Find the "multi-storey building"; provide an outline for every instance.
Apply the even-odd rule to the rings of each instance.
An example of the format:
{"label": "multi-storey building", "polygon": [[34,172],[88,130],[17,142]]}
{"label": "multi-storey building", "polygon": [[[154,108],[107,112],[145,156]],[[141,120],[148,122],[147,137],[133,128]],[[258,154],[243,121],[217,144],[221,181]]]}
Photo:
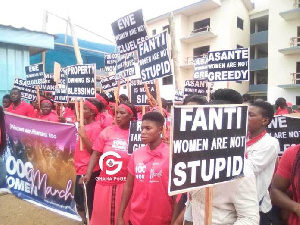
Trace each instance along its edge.
{"label": "multi-storey building", "polygon": [[[294,104],[300,105],[300,0],[270,0],[269,4],[258,8],[254,8],[250,0],[203,0],[194,4],[178,9],[174,11],[174,17],[176,37],[175,39],[178,51],[178,61],[180,68],[181,77],[180,84],[182,89],[184,84],[184,80],[193,79],[193,64],[194,58],[202,55],[209,51],[229,49],[233,49],[241,47],[250,47],[250,78],[249,82],[215,82],[215,89],[229,87],[238,91],[242,94],[247,93],[251,94],[255,98],[262,98],[274,104],[275,100],[279,97],[284,97],[290,102]],[[168,19],[168,13],[146,21],[149,36],[154,35],[168,28],[169,24]],[[162,96],[167,98],[172,99],[172,77],[167,77],[162,80],[163,89]]]}
{"label": "multi-storey building", "polygon": [[[184,80],[193,79],[193,59],[211,51],[230,49],[235,49],[239,47],[249,47],[250,41],[250,28],[249,11],[253,9],[250,0],[203,0],[198,2],[174,11],[174,17],[176,38],[175,39],[178,51],[178,61],[180,68],[181,77],[180,84],[182,89],[184,85]],[[148,34],[151,36],[161,32],[169,27],[168,14],[165,14],[147,21]],[[215,82],[215,88],[225,88],[227,87],[235,89],[242,93],[248,92],[249,82]],[[167,84],[172,84],[172,77],[162,79],[163,89],[162,96],[167,98],[172,99],[172,87]]]}
{"label": "multi-storey building", "polygon": [[300,0],[270,0],[269,11],[269,26],[268,51],[269,55],[268,60],[268,101],[272,103],[279,97],[284,97],[289,102],[293,104],[300,105]]}

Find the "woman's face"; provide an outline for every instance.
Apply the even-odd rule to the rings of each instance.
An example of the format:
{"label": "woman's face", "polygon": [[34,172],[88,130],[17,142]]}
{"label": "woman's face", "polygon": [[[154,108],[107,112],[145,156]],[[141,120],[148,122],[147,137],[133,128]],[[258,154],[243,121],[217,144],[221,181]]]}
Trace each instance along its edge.
{"label": "woman's face", "polygon": [[260,108],[256,106],[251,106],[249,107],[248,116],[248,130],[251,134],[252,133],[264,127],[268,124],[268,118],[263,116]]}
{"label": "woman's face", "polygon": [[47,115],[51,113],[52,107],[53,106],[49,103],[42,103],[41,106],[41,110],[43,115]]}
{"label": "woman's face", "polygon": [[141,138],[143,143],[146,144],[152,143],[159,139],[162,131],[162,127],[158,126],[158,125],[156,122],[148,120],[144,120],[142,121],[141,130]]}
{"label": "woman's face", "polygon": [[93,116],[95,114],[93,112],[88,106],[84,105],[84,119],[87,119]]}
{"label": "woman's face", "polygon": [[10,99],[6,98],[3,98],[3,108],[8,108],[11,103]]}
{"label": "woman's face", "polygon": [[116,121],[117,125],[121,126],[119,127],[124,127],[129,126],[129,124],[132,119],[133,115],[129,113],[126,109],[121,106],[119,106],[116,112]]}

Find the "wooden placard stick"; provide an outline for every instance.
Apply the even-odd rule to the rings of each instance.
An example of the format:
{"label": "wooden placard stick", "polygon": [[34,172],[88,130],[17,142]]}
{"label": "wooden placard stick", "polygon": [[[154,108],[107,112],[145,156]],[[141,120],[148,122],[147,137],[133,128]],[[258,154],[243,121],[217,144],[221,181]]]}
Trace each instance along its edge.
{"label": "wooden placard stick", "polygon": [[75,105],[76,119],[78,123],[80,119],[79,113],[78,104],[77,98],[75,98]]}
{"label": "wooden placard stick", "polygon": [[211,83],[207,81],[207,101],[209,102],[210,101],[211,87]]}
{"label": "wooden placard stick", "polygon": [[213,203],[212,195],[212,191],[213,191],[212,187],[206,187],[205,190],[205,218],[204,225],[211,225],[212,223],[212,201]]}
{"label": "wooden placard stick", "polygon": [[145,113],[145,106],[142,106],[142,115],[146,114]]}
{"label": "wooden placard stick", "polygon": [[62,115],[63,103],[60,103],[60,118]]}
{"label": "wooden placard stick", "polygon": [[40,111],[41,104],[40,106],[40,95],[39,86],[36,86],[37,96],[38,106]]}
{"label": "wooden placard stick", "polygon": [[[155,79],[156,93],[156,100],[158,104],[159,108],[159,112],[163,115],[162,104],[162,102],[160,94],[160,89],[159,80],[157,79]],[[166,128],[164,124],[163,129],[163,140],[166,136]]]}
{"label": "wooden placard stick", "polygon": [[144,87],[146,92],[146,95],[149,100],[149,103],[150,107],[155,107],[156,105],[156,101],[150,93],[147,83],[144,83]]}
{"label": "wooden placard stick", "polygon": [[90,225],[89,214],[87,195],[87,191],[86,184],[87,183],[83,182],[84,198],[85,213],[87,225]]}
{"label": "wooden placard stick", "polygon": [[131,96],[130,87],[129,77],[127,77],[127,85],[128,95],[128,99],[131,100]]}
{"label": "wooden placard stick", "polygon": [[115,116],[116,118],[116,114],[119,103],[119,98],[120,84],[120,78],[118,81],[118,86],[116,91],[115,92],[115,102],[116,100],[115,107]]}
{"label": "wooden placard stick", "polygon": [[[80,118],[80,127],[84,127],[84,105],[83,98],[80,98],[80,114],[79,112]],[[82,140],[81,138],[80,145],[80,151],[83,151],[84,147],[84,145]]]}

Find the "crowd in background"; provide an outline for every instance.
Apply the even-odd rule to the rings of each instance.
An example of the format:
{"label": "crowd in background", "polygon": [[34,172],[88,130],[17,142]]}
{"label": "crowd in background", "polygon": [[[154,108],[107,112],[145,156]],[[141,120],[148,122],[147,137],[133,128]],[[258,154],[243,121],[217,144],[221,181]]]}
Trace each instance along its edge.
{"label": "crowd in background", "polygon": [[[137,107],[130,103],[126,94],[118,97],[117,108],[114,97],[109,98],[105,93],[97,93],[96,98],[86,99],[84,103],[84,126],[78,128],[78,133],[81,138],[77,140],[74,157],[72,164],[76,172],[75,191],[75,198],[77,209],[86,224],[86,216],[91,219],[91,225],[118,225],[131,224],[136,225],[203,224],[205,213],[205,189],[201,189],[173,197],[168,196],[169,168],[169,149],[170,125],[172,118],[167,100],[162,99],[162,114],[154,97],[150,98],[144,116],[141,107]],[[295,225],[300,224],[300,145],[296,145],[287,149],[279,161],[278,156],[280,149],[278,140],[267,133],[266,129],[274,115],[281,115],[300,112],[299,108],[293,110],[291,104],[286,102],[285,98],[278,98],[273,106],[269,103],[260,99],[253,101],[249,95],[243,95],[231,89],[219,89],[213,93],[209,102],[205,97],[197,95],[191,95],[184,98],[183,105],[194,105],[245,104],[249,105],[248,120],[248,132],[246,145],[244,177],[230,182],[218,184],[213,187],[212,224],[260,224],[264,225],[273,224],[286,224]],[[75,103],[62,104],[54,103],[52,92],[41,93],[40,102],[33,102],[29,104],[21,100],[21,91],[14,87],[8,95],[3,96],[3,106],[0,110],[1,128],[1,150],[3,150],[6,142],[5,136],[3,108],[7,112],[53,122],[68,123],[76,123],[77,119]],[[146,146],[137,150],[131,155],[127,154],[130,121],[142,119],[141,136],[142,140]],[[86,184],[89,216],[85,215],[84,194],[82,184]],[[5,167],[2,160],[0,166],[0,183],[5,177]],[[82,152],[79,148],[82,140],[84,148]],[[117,164],[116,158],[122,163]]]}

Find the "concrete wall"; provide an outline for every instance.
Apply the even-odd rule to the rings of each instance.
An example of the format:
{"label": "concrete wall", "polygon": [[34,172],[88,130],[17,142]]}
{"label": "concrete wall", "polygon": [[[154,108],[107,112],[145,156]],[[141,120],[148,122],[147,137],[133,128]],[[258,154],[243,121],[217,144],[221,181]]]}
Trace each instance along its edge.
{"label": "concrete wall", "polygon": [[292,77],[290,73],[296,73],[296,62],[300,62],[300,54],[285,55],[278,52],[278,49],[281,49],[290,47],[290,37],[297,37],[297,26],[300,26],[300,19],[297,19],[286,21],[279,15],[279,13],[293,9],[294,0],[270,0],[269,19],[269,36],[268,41],[269,43],[268,48],[269,56],[268,60],[269,64],[268,69],[268,93],[273,93],[268,95],[268,101],[273,104],[278,97],[284,97],[288,101],[294,104],[296,103],[296,96],[300,96],[300,88],[294,89],[283,89],[278,87],[278,85],[287,84],[292,84]]}
{"label": "concrete wall", "polygon": [[28,47],[11,44],[0,43],[0,75],[1,79],[0,86],[0,105],[2,105],[2,97],[6,94],[8,94],[11,89],[13,85],[14,79],[16,77],[20,78],[25,79],[25,66],[28,66],[30,61],[29,56],[29,49]]}

